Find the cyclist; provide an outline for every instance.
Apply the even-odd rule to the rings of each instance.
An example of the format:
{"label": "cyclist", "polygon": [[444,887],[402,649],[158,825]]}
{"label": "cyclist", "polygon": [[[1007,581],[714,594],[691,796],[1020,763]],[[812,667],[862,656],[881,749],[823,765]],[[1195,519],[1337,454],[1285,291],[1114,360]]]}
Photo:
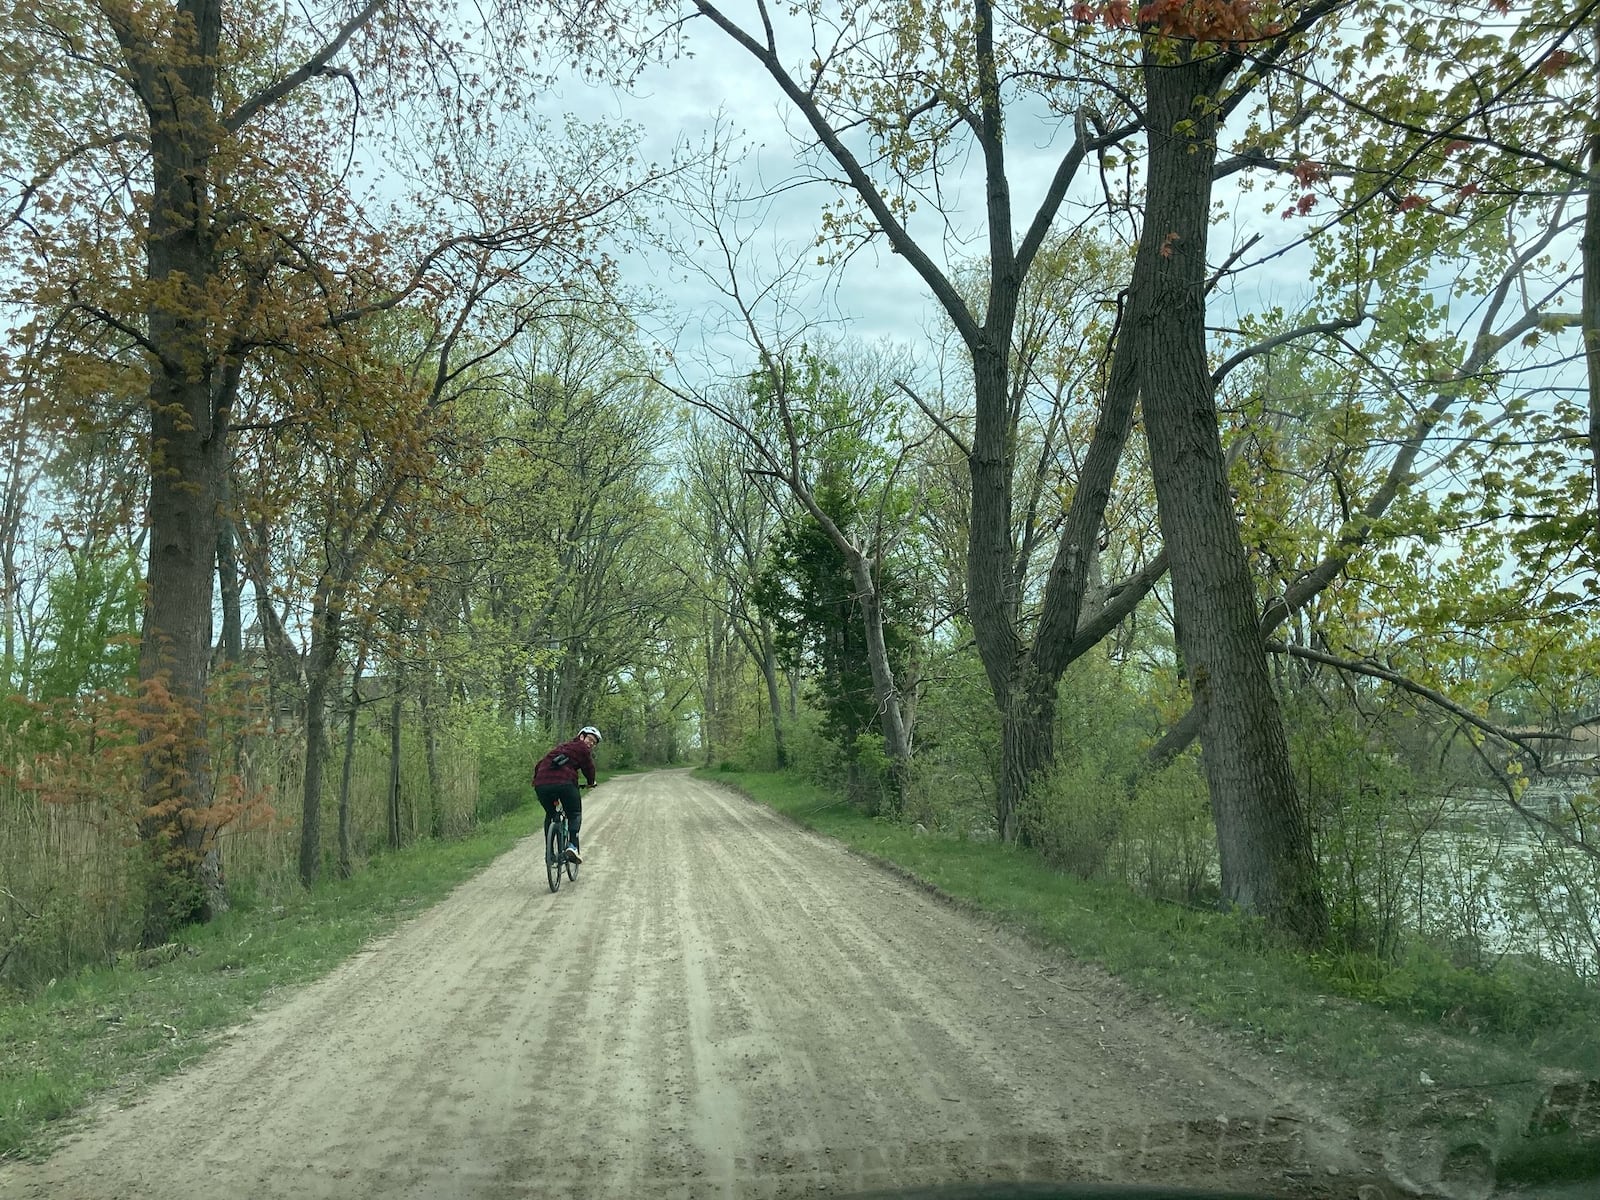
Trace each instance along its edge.
{"label": "cyclist", "polygon": [[581,820],[581,802],[578,778],[580,770],[591,788],[595,785],[595,770],[593,750],[602,740],[601,732],[592,725],[585,725],[574,739],[556,746],[541,759],[535,769],[532,780],[538,800],[545,811],[546,837],[554,815],[555,804],[559,799],[567,815],[570,834],[570,846],[567,852],[568,859],[576,864],[583,861],[578,849]]}

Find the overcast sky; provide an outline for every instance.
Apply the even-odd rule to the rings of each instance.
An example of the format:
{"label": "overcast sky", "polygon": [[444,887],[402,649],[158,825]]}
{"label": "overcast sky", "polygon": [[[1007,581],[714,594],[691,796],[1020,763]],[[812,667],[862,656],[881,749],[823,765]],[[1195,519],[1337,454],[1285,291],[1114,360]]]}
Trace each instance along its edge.
{"label": "overcast sky", "polygon": [[[629,96],[573,84],[555,101],[584,116],[632,121],[643,129],[645,156],[664,161],[680,141],[696,142],[711,132],[720,117],[752,151],[740,168],[747,190],[773,187],[797,176],[796,139],[808,132],[768,75],[743,51],[702,21],[693,40],[695,57],[650,68]],[[843,319],[839,331],[864,339],[884,338],[921,345],[943,321],[926,286],[901,258],[881,244],[863,249],[827,291],[813,290],[807,303],[819,320]],[[1008,160],[1019,239],[1072,135],[1046,114],[1012,111],[1008,125]],[[838,193],[822,183],[784,191],[765,212],[750,251],[761,250],[767,276],[777,260],[814,262],[821,210]],[[946,211],[967,243],[940,240],[934,213],[925,211],[912,218],[926,248],[942,265],[982,253],[983,193],[979,163],[968,163],[966,173],[952,172],[940,177]],[[713,314],[722,303],[707,282],[688,279],[660,255],[630,255],[623,268],[629,284],[663,293],[691,317],[676,331],[684,342],[717,325]],[[1236,308],[1255,309],[1271,304],[1294,308],[1307,300],[1307,256],[1301,253],[1273,259],[1249,273],[1248,293],[1216,295],[1211,306],[1213,324],[1232,324]],[[1218,190],[1229,216],[1213,232],[1211,257],[1218,262],[1238,239],[1257,231],[1264,238],[1252,258],[1298,237],[1304,225],[1262,212],[1263,192],[1241,195],[1229,188]],[[1056,222],[1061,229],[1074,219],[1071,201]],[[819,290],[822,272],[811,273]]]}
{"label": "overcast sky", "polygon": [[[632,96],[604,97],[612,116],[635,122],[644,130],[645,155],[659,162],[669,159],[678,143],[699,144],[721,125],[745,153],[738,170],[746,194],[776,193],[759,213],[752,207],[744,224],[753,266],[769,277],[781,263],[811,264],[809,275],[817,288],[810,294],[819,319],[848,318],[851,333],[862,338],[921,339],[935,309],[927,288],[903,260],[881,244],[864,248],[847,268],[836,287],[826,287],[826,272],[814,268],[822,209],[839,194],[824,183],[792,186],[800,177],[795,134],[802,134],[793,110],[770,79],[744,53],[725,42],[713,42],[694,60],[651,69]],[[664,291],[701,315],[717,302],[709,282],[686,279],[683,267],[669,264],[663,256],[648,256],[626,264],[630,282]]]}

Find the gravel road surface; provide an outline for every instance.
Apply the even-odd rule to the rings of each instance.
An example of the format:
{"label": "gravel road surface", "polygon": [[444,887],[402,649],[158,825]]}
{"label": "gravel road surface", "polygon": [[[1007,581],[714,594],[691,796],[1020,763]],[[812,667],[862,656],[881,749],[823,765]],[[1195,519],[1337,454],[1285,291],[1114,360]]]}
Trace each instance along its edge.
{"label": "gravel road surface", "polygon": [[39,1200],[321,1198],[779,1197],[825,1195],[984,1179],[1159,1182],[1280,1194],[1355,1197],[1354,1160],[1326,1105],[1263,1059],[1131,995],[1102,973],[1036,947],[739,796],[676,771],[612,779],[585,799],[585,864],[577,881],[548,892],[538,838],[528,839],[432,909],[240,1027],[218,1049],[123,1107],[101,1107],[48,1162],[0,1165],[0,1197]]}

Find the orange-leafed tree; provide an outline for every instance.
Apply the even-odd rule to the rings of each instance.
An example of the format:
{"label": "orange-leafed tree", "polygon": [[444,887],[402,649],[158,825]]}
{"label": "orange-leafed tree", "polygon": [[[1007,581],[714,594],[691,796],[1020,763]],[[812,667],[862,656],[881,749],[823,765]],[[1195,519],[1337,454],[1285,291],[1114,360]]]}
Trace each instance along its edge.
{"label": "orange-leafed tree", "polygon": [[463,282],[452,261],[464,249],[490,255],[494,270],[477,284],[483,304],[513,288],[527,266],[564,247],[584,258],[598,217],[631,191],[632,158],[619,140],[584,140],[558,164],[540,149],[570,143],[537,130],[528,116],[530,47],[514,27],[484,38],[450,27],[455,7],[354,0],[310,11],[259,3],[40,0],[14,8],[5,32],[0,89],[0,172],[5,178],[6,297],[61,379],[110,359],[143,373],[148,554],[138,676],[152,709],[142,747],[144,809],[137,831],[154,867],[142,935],[150,943],[225,903],[217,864],[206,694],[212,653],[214,580],[235,411],[253,363],[266,352],[315,354],[368,313],[446,295]]}

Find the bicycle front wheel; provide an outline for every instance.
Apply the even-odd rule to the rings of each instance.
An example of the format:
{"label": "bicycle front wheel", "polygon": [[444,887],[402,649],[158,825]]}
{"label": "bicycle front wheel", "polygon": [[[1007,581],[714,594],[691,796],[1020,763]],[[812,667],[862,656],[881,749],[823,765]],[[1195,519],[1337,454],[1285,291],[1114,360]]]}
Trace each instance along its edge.
{"label": "bicycle front wheel", "polygon": [[570,860],[565,863],[567,875],[570,880],[576,880],[579,868],[579,864]]}
{"label": "bicycle front wheel", "polygon": [[565,850],[561,824],[553,821],[546,831],[546,860],[548,885],[552,892],[559,891]]}

